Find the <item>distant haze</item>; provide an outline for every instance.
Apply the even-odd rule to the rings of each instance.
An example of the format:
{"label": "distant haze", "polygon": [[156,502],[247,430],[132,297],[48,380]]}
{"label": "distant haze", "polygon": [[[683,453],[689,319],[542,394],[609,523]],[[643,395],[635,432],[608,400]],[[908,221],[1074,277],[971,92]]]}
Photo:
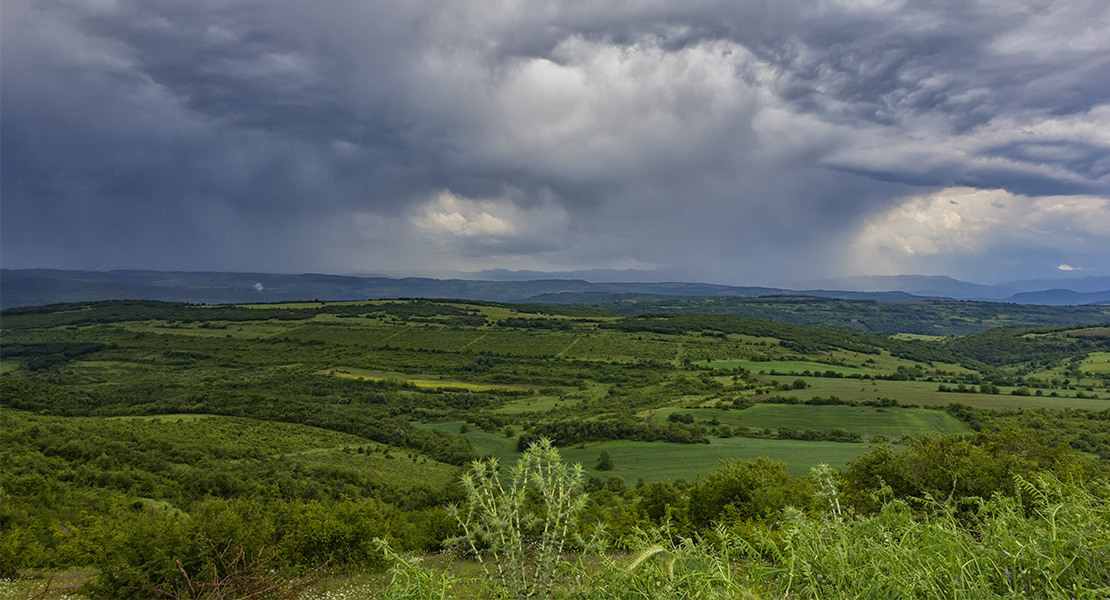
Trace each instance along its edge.
{"label": "distant haze", "polygon": [[318,274],[286,274],[205,272],[16,270],[2,269],[0,273],[0,308],[110,299],[175,301],[208,304],[302,300],[357,300],[387,298],[445,298],[515,302],[594,303],[620,301],[639,295],[716,297],[796,295],[889,302],[923,301],[932,299],[985,300],[1051,305],[1110,304],[1110,277],[1076,279],[1071,289],[1059,287],[1069,282],[1052,281],[1041,287],[1027,287],[1028,282],[989,287],[945,278],[912,276],[857,278],[804,289],[791,289],[684,282],[590,281],[538,273],[536,278],[460,279],[359,277]]}
{"label": "distant haze", "polygon": [[602,280],[677,281],[797,288],[842,277],[923,274],[985,284],[1110,275],[1110,4],[1103,0],[980,2],[663,0],[654,2],[427,2],[422,0],[215,2],[188,0],[98,2],[5,0],[0,21],[0,257],[4,268],[117,269],[454,276],[462,272],[509,279],[519,272],[593,275]]}

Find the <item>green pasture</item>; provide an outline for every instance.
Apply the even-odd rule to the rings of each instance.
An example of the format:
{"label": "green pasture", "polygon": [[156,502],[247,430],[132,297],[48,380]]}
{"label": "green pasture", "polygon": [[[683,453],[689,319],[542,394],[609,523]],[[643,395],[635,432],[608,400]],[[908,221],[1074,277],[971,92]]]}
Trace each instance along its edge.
{"label": "green pasture", "polygon": [[782,376],[799,376],[806,371],[823,373],[830,370],[837,373],[848,375],[868,374],[873,371],[856,368],[805,361],[764,361],[732,360],[715,360],[711,361],[699,361],[694,365],[712,367],[716,369],[734,369],[738,367],[756,373],[770,374],[771,371],[775,371]]}
{"label": "green pasture", "polygon": [[977,372],[957,364],[938,362],[932,363],[932,368],[938,369],[944,371],[958,374],[975,373]]}
{"label": "green pasture", "polygon": [[579,334],[574,341],[559,353],[560,357],[571,359],[594,360],[615,360],[625,362],[631,362],[645,360],[656,360],[662,362],[672,361],[675,357],[677,346],[673,343],[656,341],[651,339],[639,339],[644,336],[633,337],[629,335],[597,331],[586,334]]}
{"label": "green pasture", "polygon": [[115,435],[136,435],[143,437],[156,434],[159,439],[178,444],[226,449],[229,454],[246,453],[261,455],[281,455],[297,453],[319,448],[332,449],[346,447],[372,446],[376,444],[358,436],[304,425],[258,420],[249,418],[214,415],[167,414],[154,416],[101,418],[91,417],[71,417],[71,422],[87,424],[91,427],[104,427],[115,431]]}
{"label": "green pasture", "polygon": [[857,407],[833,405],[821,406],[770,404],[758,404],[744,410],[726,410],[702,408],[694,409],[667,409],[659,412],[653,416],[653,422],[658,424],[667,423],[667,417],[672,413],[691,414],[697,422],[706,422],[716,417],[721,424],[727,424],[734,428],[744,426],[758,430],[788,428],[799,430],[811,429],[827,433],[834,428],[842,428],[853,433],[858,433],[867,438],[877,435],[883,435],[889,438],[914,437],[929,433],[948,434],[970,433],[969,428],[962,422],[942,411],[925,409],[879,408],[864,406]]}
{"label": "green pasture", "polygon": [[[812,466],[824,463],[841,470],[852,460],[870,449],[869,444],[737,438],[719,439],[714,437],[709,444],[679,444],[660,442],[610,441],[588,444],[583,448],[576,447],[559,449],[565,461],[582,463],[588,475],[605,479],[614,475],[624,478],[630,488],[641,478],[646,482],[667,481],[683,478],[691,482],[718,469],[723,461],[738,459],[751,461],[763,456],[784,463],[793,475],[806,475]],[[615,467],[613,471],[595,471],[600,452],[609,452]]]}
{"label": "green pasture", "polygon": [[[1000,394],[981,394],[942,392],[937,391],[939,384],[935,382],[871,380],[800,377],[811,386],[803,390],[791,390],[767,395],[795,396],[802,400],[807,400],[815,396],[827,397],[833,395],[841,399],[861,402],[892,398],[903,404],[915,404],[921,406],[946,406],[952,403],[958,403],[979,408],[987,408],[999,410],[1010,410],[1020,408],[1077,408],[1099,410],[1110,408],[1110,399],[1084,399],[1075,397],[1076,391],[1057,390],[1061,397],[1042,396],[1012,396],[1013,387],[1003,387]],[[1108,395],[1104,391],[1100,396]],[[785,384],[791,381],[782,380]]]}
{"label": "green pasture", "polygon": [[499,384],[481,384],[458,381],[411,377],[400,373],[379,371],[349,367],[336,367],[323,370],[321,374],[334,376],[342,378],[369,381],[381,381],[394,380],[405,383],[410,383],[419,388],[429,388],[433,389],[450,388],[473,391],[516,390],[535,388],[535,386]]}
{"label": "green pasture", "polygon": [[[894,373],[900,365],[909,368],[920,365],[930,371],[938,369],[942,371],[961,374],[977,372],[954,363],[935,362],[928,364],[893,356],[884,349],[879,355],[869,355],[854,353],[849,357],[846,353],[836,352],[834,356],[846,361],[859,363],[868,369],[877,370],[883,373]],[[868,364],[868,360],[873,361]]]}
{"label": "green pasture", "polygon": [[1069,394],[1073,395],[1078,391],[1085,391],[1089,387],[1101,395],[1105,396],[1107,391],[1104,387],[1103,375],[1105,371],[1110,370],[1105,363],[1089,362],[1084,361],[1078,365],[1079,376],[1077,377],[1069,365],[1060,365],[1050,368],[1040,369],[1030,372],[1028,376],[1048,381],[1053,379],[1068,380],[1070,385],[1079,389],[1075,390],[1068,390],[1064,388],[1048,389],[1044,390],[1045,395],[1054,391],[1059,395]]}
{"label": "green pasture", "polygon": [[1110,352],[1092,352],[1081,363],[1080,369],[1084,371],[1099,372],[1106,372],[1110,371]]}
{"label": "green pasture", "polygon": [[123,420],[146,421],[153,421],[171,423],[193,423],[213,418],[217,419],[226,418],[219,415],[205,414],[179,413],[181,414],[168,414],[150,415],[130,416],[108,417],[114,419]]}
{"label": "green pasture", "polygon": [[[234,455],[253,450],[259,458],[280,458],[316,472],[352,472],[361,474],[386,487],[402,490],[422,487],[440,490],[447,486],[458,473],[457,467],[436,462],[420,452],[409,449],[394,448],[353,435],[308,426],[217,415],[191,414],[166,414],[161,415],[110,418],[99,422],[117,424],[118,434],[133,433],[137,435],[156,433],[160,439],[173,443],[225,449]],[[359,448],[371,451],[359,454]],[[75,418],[90,422],[87,418]]]}
{"label": "green pasture", "polygon": [[751,345],[757,345],[762,344],[766,345],[777,346],[780,340],[778,338],[770,337],[752,336],[754,335],[730,333],[726,336],[728,340],[739,341]]}
{"label": "green pasture", "polygon": [[187,336],[210,338],[262,338],[284,334],[292,328],[293,324],[274,321],[255,321],[237,322],[221,321],[178,323],[172,323],[168,321],[158,320],[159,321],[129,322],[120,325],[127,330],[136,333],[148,333],[164,335]]}
{"label": "green pasture", "polygon": [[[581,462],[589,475],[605,478],[614,475],[622,476],[631,488],[641,476],[646,482],[667,481],[682,477],[692,482],[699,474],[703,476],[717,469],[721,461],[737,459],[754,460],[760,456],[787,463],[790,472],[796,475],[806,475],[810,467],[825,462],[836,468],[843,468],[850,461],[870,448],[869,444],[735,438],[722,439],[712,438],[709,444],[677,444],[661,442],[607,441],[559,449],[567,462]],[[468,433],[464,434],[478,454],[498,456],[503,465],[510,464],[520,456],[516,448],[517,438],[508,438],[498,432],[486,432],[471,424]],[[616,466],[614,471],[593,471],[602,450],[609,452]],[[413,424],[419,427],[442,430],[458,434],[462,422],[450,422],[435,424]]]}
{"label": "green pasture", "polygon": [[[845,378],[800,377],[809,385],[806,389],[777,392],[771,395],[795,396],[805,401],[815,396],[835,396],[842,399],[861,402],[879,400],[883,398],[893,398],[904,404],[933,405],[945,405],[956,400],[949,399],[953,395],[937,392],[938,384],[932,382],[876,380]],[[782,380],[785,384],[793,381]]]}
{"label": "green pasture", "polygon": [[465,349],[467,352],[530,357],[555,357],[576,343],[577,333],[571,332],[541,332],[506,329],[494,329],[487,331],[482,331],[483,335],[467,345]]}
{"label": "green pasture", "polygon": [[146,370],[151,369],[153,365],[136,362],[132,362],[108,360],[80,360],[72,362],[67,366],[72,369],[110,372],[113,371],[125,371]]}
{"label": "green pasture", "polygon": [[936,341],[945,339],[945,336],[904,333],[898,333],[889,337],[902,340],[923,341]]}
{"label": "green pasture", "polygon": [[379,345],[409,350],[427,350],[445,352],[457,352],[467,348],[477,340],[485,336],[487,331],[478,329],[458,330],[451,330],[440,326],[421,324],[387,328],[392,334],[378,341]]}
{"label": "green pasture", "polygon": [[533,412],[547,412],[557,408],[564,408],[574,406],[581,402],[581,398],[570,398],[551,395],[545,396],[530,396],[511,399],[505,402],[504,406],[493,410],[493,412],[504,414],[517,414]]}
{"label": "green pasture", "polygon": [[[517,454],[517,437],[506,437],[502,432],[487,432],[474,425],[470,425],[468,433],[462,434],[471,444],[476,453],[481,456],[491,455],[499,457],[503,462],[515,460]],[[413,423],[414,426],[426,429],[440,430],[455,434],[459,434],[463,422],[428,423]]]}
{"label": "green pasture", "polygon": [[[286,456],[287,460],[312,470],[357,473],[387,488],[402,490],[416,488],[445,489],[459,474],[459,467],[436,462],[417,452],[405,449],[391,448],[389,459],[382,453],[359,453],[351,448],[344,448]],[[376,448],[376,443],[367,445]]]}
{"label": "green pasture", "polygon": [[[406,345],[407,336],[420,336],[420,330],[433,329],[440,332],[440,328],[426,328],[422,326],[405,326],[381,325],[374,321],[364,321],[357,319],[344,319],[337,324],[329,325],[319,322],[309,322],[291,327],[281,334],[299,342],[322,343],[326,345],[374,347],[379,346],[399,346]],[[473,336],[473,332],[464,332]],[[427,337],[427,332],[422,337]]]}

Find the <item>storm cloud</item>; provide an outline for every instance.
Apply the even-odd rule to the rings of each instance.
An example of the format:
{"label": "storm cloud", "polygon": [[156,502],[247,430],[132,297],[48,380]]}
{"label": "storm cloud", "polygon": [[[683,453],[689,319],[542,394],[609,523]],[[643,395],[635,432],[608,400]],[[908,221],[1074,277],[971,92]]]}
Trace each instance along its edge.
{"label": "storm cloud", "polygon": [[4,267],[127,268],[434,275],[495,268],[539,270],[642,269],[645,277],[775,286],[842,275],[925,273],[984,281],[1052,276],[1062,264],[1085,274],[1110,274],[1110,11],[1104,0],[1026,1],[611,2],[232,1],[10,0],[0,12],[0,248]]}

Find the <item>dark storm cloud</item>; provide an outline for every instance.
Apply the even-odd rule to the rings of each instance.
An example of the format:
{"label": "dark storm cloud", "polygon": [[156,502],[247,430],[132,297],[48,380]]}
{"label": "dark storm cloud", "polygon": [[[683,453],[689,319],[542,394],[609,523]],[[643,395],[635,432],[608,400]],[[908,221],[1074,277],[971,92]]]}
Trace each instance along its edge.
{"label": "dark storm cloud", "polygon": [[[119,267],[422,272],[452,269],[664,268],[707,280],[766,283],[866,268],[845,258],[862,239],[913,255],[917,246],[863,231],[879,221],[905,228],[918,221],[891,217],[899,211],[940,205],[906,200],[944,188],[966,186],[1029,196],[1088,195],[1085,206],[1110,195],[1108,11],[1103,2],[613,2],[327,2],[258,1],[98,2],[14,0],[3,9],[0,157],[5,266]],[[934,269],[968,263],[967,254],[938,252]],[[1085,253],[1107,242],[1098,229],[1083,239]],[[906,232],[898,238],[921,241],[938,232]],[[974,255],[989,271],[992,245]]]}

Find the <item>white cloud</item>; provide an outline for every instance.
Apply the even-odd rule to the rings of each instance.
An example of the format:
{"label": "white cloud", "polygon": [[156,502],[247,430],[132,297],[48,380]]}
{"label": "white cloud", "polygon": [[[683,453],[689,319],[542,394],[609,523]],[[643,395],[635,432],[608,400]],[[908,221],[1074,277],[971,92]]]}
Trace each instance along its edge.
{"label": "white cloud", "polygon": [[463,163],[525,169],[529,172],[583,180],[618,179],[631,173],[649,171],[663,164],[693,164],[723,143],[733,145],[740,141],[759,105],[759,88],[752,84],[769,70],[744,47],[728,40],[705,41],[678,49],[667,48],[663,37],[646,36],[628,44],[571,35],[561,41],[545,56],[516,57],[491,64],[483,53],[462,51],[458,48],[438,48],[425,54],[421,65],[421,94],[412,101],[428,112],[427,118],[474,128],[470,145],[455,158]]}
{"label": "white cloud", "polygon": [[[1110,199],[1092,196],[1051,196],[1035,197],[1013,194],[1004,190],[984,190],[969,188],[947,188],[932,194],[907,198],[869,220],[859,232],[854,243],[856,272],[865,273],[908,272],[903,270],[907,265],[954,263],[994,258],[1000,253],[1011,252],[1016,248],[1028,253],[1052,256],[1063,251],[1082,255],[1110,245]],[[1065,264],[1056,268],[1066,270],[1073,269]]]}
{"label": "white cloud", "polygon": [[[1066,2],[1051,2],[1037,3],[1006,0],[998,3],[997,7],[1018,13],[1025,17],[1020,25],[993,40],[987,47],[998,54],[1007,55],[1028,55],[1034,60],[1042,61],[1047,55],[1061,55],[1065,57],[1094,52],[1106,53],[1110,48],[1110,36],[1106,35],[1110,27],[1110,13],[1102,0],[1070,0]],[[1067,31],[1068,35],[1060,35],[1060,31]]]}
{"label": "white cloud", "polygon": [[407,221],[412,232],[425,240],[430,245],[423,251],[427,261],[438,265],[439,269],[450,268],[464,269],[470,267],[474,259],[485,258],[495,260],[532,255],[542,256],[570,246],[567,241],[573,239],[573,232],[568,231],[568,219],[564,210],[549,200],[523,206],[514,199],[512,189],[503,197],[483,199],[467,198],[443,189],[424,204],[415,209]]}
{"label": "white cloud", "polygon": [[423,207],[419,214],[412,219],[412,223],[419,229],[433,235],[442,235],[502,237],[511,236],[516,232],[512,222],[506,218],[495,216],[493,212],[509,213],[513,211],[509,206],[490,201],[477,201],[461,198],[445,190]]}

